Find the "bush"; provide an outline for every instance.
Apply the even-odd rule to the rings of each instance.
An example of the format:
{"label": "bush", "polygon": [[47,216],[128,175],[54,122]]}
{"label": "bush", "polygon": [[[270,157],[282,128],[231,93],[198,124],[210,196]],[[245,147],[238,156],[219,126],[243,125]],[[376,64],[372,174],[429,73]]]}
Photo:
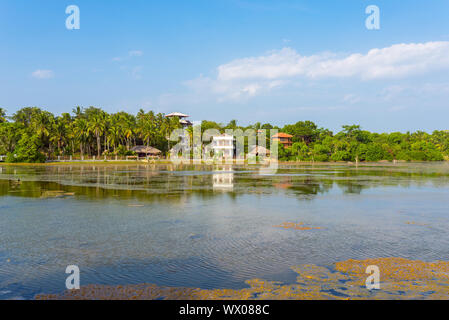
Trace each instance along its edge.
{"label": "bush", "polygon": [[17,144],[14,152],[8,153],[7,156],[6,161],[12,163],[21,163],[19,162],[28,163],[41,163],[45,162],[46,158],[44,154],[39,151],[39,140],[37,136],[31,136],[27,134],[23,134],[21,138]]}
{"label": "bush", "polygon": [[329,161],[330,148],[324,145],[319,144],[315,144],[313,152],[315,161],[322,162]]}
{"label": "bush", "polygon": [[331,156],[331,160],[334,161],[351,161],[351,155],[349,152],[340,150],[341,151],[337,151]]}
{"label": "bush", "polygon": [[365,158],[366,161],[375,161],[386,160],[390,160],[391,156],[383,149],[381,145],[377,144],[369,144],[366,151]]}

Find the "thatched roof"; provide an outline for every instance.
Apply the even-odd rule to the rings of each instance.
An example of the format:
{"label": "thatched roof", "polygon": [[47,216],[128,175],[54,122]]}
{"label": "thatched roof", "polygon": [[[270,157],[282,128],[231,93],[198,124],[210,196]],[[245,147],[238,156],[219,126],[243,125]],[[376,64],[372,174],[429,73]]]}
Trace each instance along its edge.
{"label": "thatched roof", "polygon": [[190,116],[177,112],[173,112],[175,113],[171,113],[164,116],[167,117],[174,117],[185,118]]}
{"label": "thatched roof", "polygon": [[262,146],[254,146],[251,152],[249,152],[249,154],[254,155],[258,154],[262,154],[269,155],[271,151]]}
{"label": "thatched roof", "polygon": [[143,153],[149,155],[154,155],[162,153],[161,151],[156,148],[149,146],[150,147],[144,146],[136,146],[132,148],[131,151],[133,151],[137,153]]}

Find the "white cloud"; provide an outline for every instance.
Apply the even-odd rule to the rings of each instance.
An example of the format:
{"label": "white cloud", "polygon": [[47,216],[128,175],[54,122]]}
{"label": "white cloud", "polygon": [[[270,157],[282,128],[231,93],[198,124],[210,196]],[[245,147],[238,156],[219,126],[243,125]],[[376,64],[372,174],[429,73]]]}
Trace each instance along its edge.
{"label": "white cloud", "polygon": [[262,80],[250,82],[242,81],[221,81],[207,77],[201,76],[198,78],[183,83],[188,87],[193,90],[198,94],[203,95],[205,92],[216,96],[219,103],[227,100],[240,100],[250,98],[262,93],[283,85],[287,82],[286,81],[280,80]]}
{"label": "white cloud", "polygon": [[366,79],[401,77],[449,67],[449,42],[429,42],[420,44],[397,44],[386,48],[370,50],[367,54],[356,53],[342,58],[337,58],[336,54],[328,53],[306,56],[302,56],[291,48],[285,48],[279,51],[275,51],[265,56],[238,59],[218,67],[218,78],[222,80],[257,78],[271,79],[296,76],[303,76],[311,78],[330,77],[358,77]]}
{"label": "white cloud", "polygon": [[395,85],[391,85],[383,89],[380,94],[384,101],[391,101],[395,99],[399,96],[404,93],[404,91],[408,89],[406,86]]}
{"label": "white cloud", "polygon": [[307,56],[303,56],[291,48],[285,48],[281,50],[273,51],[261,56],[237,59],[217,67],[217,74],[215,78],[202,77],[186,82],[188,86],[197,90],[207,91],[220,96],[219,99],[237,99],[251,97],[276,87],[283,86],[293,79],[303,78],[308,79],[350,78],[366,80],[402,78],[431,72],[449,68],[449,41],[444,41],[436,42],[401,44],[396,44],[389,47],[372,49],[365,54],[357,53],[341,56],[334,53],[324,53]]}
{"label": "white cloud", "polygon": [[136,66],[131,69],[131,76],[135,79],[140,79],[142,78],[142,74],[143,68],[142,66]]}
{"label": "white cloud", "polygon": [[134,51],[129,51],[129,56],[134,57],[141,56],[143,55],[143,51],[139,50],[132,50]]}
{"label": "white cloud", "polygon": [[350,93],[352,94],[346,94],[343,98],[343,102],[346,102],[350,104],[355,104],[361,101],[360,97],[358,95],[354,94]]}
{"label": "white cloud", "polygon": [[43,70],[39,69],[35,71],[30,75],[34,78],[39,79],[49,79],[54,77],[54,72],[51,70]]}
{"label": "white cloud", "polygon": [[129,51],[127,56],[125,57],[116,57],[112,58],[112,61],[115,62],[120,62],[131,59],[133,57],[139,57],[144,55],[144,52],[141,50],[131,50],[133,51]]}

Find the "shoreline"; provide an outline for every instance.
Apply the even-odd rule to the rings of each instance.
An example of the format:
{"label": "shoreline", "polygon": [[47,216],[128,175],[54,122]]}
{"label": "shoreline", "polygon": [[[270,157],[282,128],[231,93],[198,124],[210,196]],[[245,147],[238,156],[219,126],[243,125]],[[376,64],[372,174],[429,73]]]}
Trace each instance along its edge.
{"label": "shoreline", "polygon": [[[162,164],[185,165],[238,165],[259,166],[265,163],[248,164],[248,162],[240,163],[216,163],[194,162],[195,161],[175,163],[169,160],[159,160],[147,161],[143,160],[131,161],[121,160],[115,161],[91,161],[85,160],[87,161],[59,161],[40,163],[14,163],[0,162],[0,166],[58,166],[81,165],[100,165],[104,166],[123,165],[155,165]],[[278,165],[332,165],[356,166],[379,165],[393,165],[416,164],[445,164],[449,163],[449,160],[437,161],[387,161],[381,160],[383,161],[369,162],[348,162],[344,161],[338,162],[323,162],[289,161],[279,161]]]}

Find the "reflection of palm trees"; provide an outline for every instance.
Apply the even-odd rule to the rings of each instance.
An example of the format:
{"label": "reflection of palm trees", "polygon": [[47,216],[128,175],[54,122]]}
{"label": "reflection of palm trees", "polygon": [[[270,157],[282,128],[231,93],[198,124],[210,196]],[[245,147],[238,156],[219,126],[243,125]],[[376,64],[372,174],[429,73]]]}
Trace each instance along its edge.
{"label": "reflection of palm trees", "polygon": [[337,182],[337,183],[344,191],[344,193],[349,194],[361,194],[361,193],[366,187],[359,183],[354,183],[350,181],[346,181],[342,182]]}

